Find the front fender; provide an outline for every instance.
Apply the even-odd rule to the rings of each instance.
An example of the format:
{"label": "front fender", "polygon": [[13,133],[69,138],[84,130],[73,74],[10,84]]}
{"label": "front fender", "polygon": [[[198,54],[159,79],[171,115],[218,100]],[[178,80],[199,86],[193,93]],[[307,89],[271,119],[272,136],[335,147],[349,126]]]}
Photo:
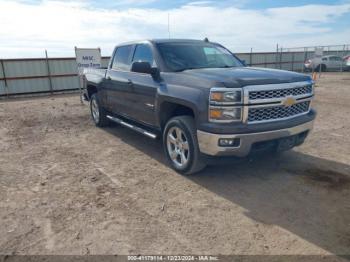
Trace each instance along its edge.
{"label": "front fender", "polygon": [[158,123],[160,123],[161,107],[164,102],[167,102],[185,106],[191,109],[194,113],[196,124],[203,118],[203,116],[207,117],[208,103],[208,99],[209,91],[205,92],[205,90],[197,88],[188,87],[179,85],[170,85],[162,84],[158,90],[157,94],[156,105],[156,110],[158,119]]}

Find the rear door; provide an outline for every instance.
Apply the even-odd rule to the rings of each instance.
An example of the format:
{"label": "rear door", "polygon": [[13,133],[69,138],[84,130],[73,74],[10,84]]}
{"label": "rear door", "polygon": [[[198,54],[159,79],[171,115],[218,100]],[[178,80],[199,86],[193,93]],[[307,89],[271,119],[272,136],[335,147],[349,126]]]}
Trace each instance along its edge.
{"label": "rear door", "polygon": [[[133,118],[146,124],[154,126],[156,124],[155,109],[155,100],[157,92],[157,88],[159,87],[160,83],[153,78],[150,74],[139,73],[133,72],[128,72],[128,77],[132,82],[133,89],[133,93],[129,95],[130,109],[130,116]],[[136,45],[132,59],[132,62],[149,62],[152,67],[157,67],[154,58],[151,46],[147,43],[143,43]]]}
{"label": "rear door", "polygon": [[128,99],[129,94],[132,92],[132,83],[129,78],[129,74],[131,62],[132,54],[134,49],[134,45],[128,45],[122,46],[116,48],[113,59],[108,70],[106,74],[105,87],[107,95],[108,109],[115,113],[125,115],[130,115],[130,102]]}

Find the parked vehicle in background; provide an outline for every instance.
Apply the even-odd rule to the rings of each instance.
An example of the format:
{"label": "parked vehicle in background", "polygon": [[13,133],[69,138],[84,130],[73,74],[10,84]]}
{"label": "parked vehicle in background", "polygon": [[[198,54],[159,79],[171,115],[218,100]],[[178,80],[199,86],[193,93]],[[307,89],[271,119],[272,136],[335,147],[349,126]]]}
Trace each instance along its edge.
{"label": "parked vehicle in background", "polygon": [[345,69],[346,71],[350,71],[350,55],[348,55],[344,57],[343,60],[345,65]]}
{"label": "parked vehicle in background", "polygon": [[191,174],[203,169],[210,158],[226,156],[244,157],[252,152],[273,150],[284,151],[302,144],[312,128],[316,113],[310,106],[314,95],[313,82],[310,76],[294,72],[271,69],[245,67],[237,57],[220,44],[197,40],[180,40],[166,39],[125,43],[116,47],[110,61],[107,69],[90,69],[85,75],[87,84],[85,98],[90,101],[90,107],[92,118],[96,126],[102,127],[113,121],[153,139],[160,137],[163,141],[164,151],[171,167],[182,174]]}
{"label": "parked vehicle in background", "polygon": [[330,71],[339,71],[345,68],[345,64],[343,58],[342,58],[338,56],[330,55],[326,55],[328,56],[317,57],[306,60],[304,65],[306,71],[323,71],[321,72]]}

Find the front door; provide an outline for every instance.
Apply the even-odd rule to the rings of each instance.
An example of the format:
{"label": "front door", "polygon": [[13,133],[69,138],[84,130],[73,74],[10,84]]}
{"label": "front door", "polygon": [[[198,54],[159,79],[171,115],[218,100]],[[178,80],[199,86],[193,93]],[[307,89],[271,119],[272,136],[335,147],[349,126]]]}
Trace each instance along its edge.
{"label": "front door", "polygon": [[[146,74],[133,72],[129,72],[128,77],[132,82],[133,89],[133,93],[130,97],[130,103],[131,107],[130,110],[131,117],[138,120],[150,125],[156,125],[155,105],[155,101],[158,88],[160,84],[159,81],[154,79],[150,74]],[[149,44],[145,43],[136,45],[132,61],[133,62],[148,62],[152,67],[156,67],[156,64],[154,60],[152,50]]]}

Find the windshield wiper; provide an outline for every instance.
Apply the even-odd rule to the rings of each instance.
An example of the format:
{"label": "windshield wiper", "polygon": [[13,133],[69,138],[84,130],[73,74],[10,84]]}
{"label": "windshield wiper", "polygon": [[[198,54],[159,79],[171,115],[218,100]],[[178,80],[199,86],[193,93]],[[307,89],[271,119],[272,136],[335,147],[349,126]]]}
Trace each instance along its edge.
{"label": "windshield wiper", "polygon": [[191,67],[181,68],[174,71],[175,72],[182,72],[188,70],[201,69],[206,68],[210,69],[211,68],[232,68],[237,66],[233,66],[225,65],[224,66],[212,67],[208,66],[198,67]]}
{"label": "windshield wiper", "polygon": [[232,68],[237,66],[233,66],[225,65],[224,66],[216,67],[219,68]]}
{"label": "windshield wiper", "polygon": [[207,68],[211,68],[209,67],[205,67],[207,66],[203,67],[191,67],[181,68],[174,71],[175,72],[182,72],[188,70],[200,69]]}
{"label": "windshield wiper", "polygon": [[188,67],[184,68],[177,69],[173,72],[182,72],[188,70],[196,69],[198,68],[191,67]]}

